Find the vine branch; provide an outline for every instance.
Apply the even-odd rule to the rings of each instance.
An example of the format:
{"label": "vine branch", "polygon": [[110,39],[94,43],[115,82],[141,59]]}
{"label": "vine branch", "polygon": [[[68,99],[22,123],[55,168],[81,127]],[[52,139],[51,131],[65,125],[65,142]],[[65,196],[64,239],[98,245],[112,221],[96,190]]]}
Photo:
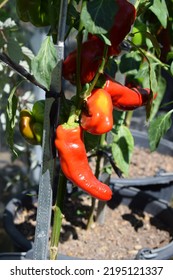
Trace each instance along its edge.
{"label": "vine branch", "polygon": [[0,9],[4,7],[2,6],[6,6],[5,5],[8,1],[9,0],[4,0],[0,5]]}
{"label": "vine branch", "polygon": [[33,84],[42,89],[45,91],[47,91],[47,89],[35,79],[33,75],[32,75],[27,71],[20,65],[11,60],[11,59],[8,55],[4,53],[0,53],[0,60],[7,65],[13,70],[19,74],[21,76]]}

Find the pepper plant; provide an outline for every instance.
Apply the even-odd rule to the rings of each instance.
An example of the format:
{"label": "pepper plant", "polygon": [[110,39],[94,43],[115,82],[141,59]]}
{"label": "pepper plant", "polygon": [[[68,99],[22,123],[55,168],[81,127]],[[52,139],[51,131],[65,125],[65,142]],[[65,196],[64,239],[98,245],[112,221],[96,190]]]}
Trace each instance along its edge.
{"label": "pepper plant", "polygon": [[[172,55],[172,44],[171,40],[172,24],[172,1],[149,1],[139,0],[135,1],[119,0],[88,1],[84,0],[64,0],[30,1],[15,0],[16,12],[21,21],[39,28],[46,28],[47,34],[36,56],[31,60],[31,72],[24,71],[9,54],[2,36],[0,59],[19,73],[25,78],[45,91],[45,100],[33,106],[31,111],[24,110],[20,112],[20,131],[24,138],[32,145],[42,144],[43,156],[39,187],[37,221],[33,255],[33,259],[47,259],[49,250],[50,259],[57,259],[58,245],[63,215],[63,202],[68,180],[92,197],[92,208],[94,209],[94,198],[105,202],[112,198],[112,191],[108,184],[100,181],[101,172],[108,172],[110,176],[113,169],[118,176],[127,176],[134,145],[133,137],[125,122],[130,112],[142,106],[146,109],[146,121],[149,127],[149,137],[151,149],[156,149],[161,138],[171,125],[170,120],[172,110],[162,116],[157,117],[164,94],[166,83],[162,75],[162,68],[172,76],[173,68],[171,63]],[[66,98],[66,89],[64,85],[64,81],[71,83],[75,89],[75,94],[71,97]],[[64,46],[72,35],[76,46],[68,53],[64,52]],[[12,119],[14,119],[17,109],[15,90],[10,104]],[[94,174],[90,166],[87,153],[92,157],[96,156],[96,170]],[[100,162],[102,157],[106,158],[111,165],[111,169],[106,165],[101,171]],[[58,186],[54,186],[57,160],[60,165],[58,176]],[[161,40],[164,30],[169,38],[169,45],[165,47],[165,41]],[[49,246],[49,234],[51,213],[53,218],[52,232]],[[121,84],[117,77],[122,73],[125,82]],[[55,204],[52,209],[52,195],[56,191]],[[10,130],[15,129],[11,122]],[[10,145],[13,151],[12,141]]]}

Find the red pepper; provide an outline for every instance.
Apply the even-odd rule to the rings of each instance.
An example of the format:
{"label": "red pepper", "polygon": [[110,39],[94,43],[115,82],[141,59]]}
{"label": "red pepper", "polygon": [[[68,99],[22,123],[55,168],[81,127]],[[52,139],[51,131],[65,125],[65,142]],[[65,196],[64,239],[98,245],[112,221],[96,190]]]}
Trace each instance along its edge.
{"label": "red pepper", "polygon": [[146,105],[149,99],[150,91],[149,89],[135,88],[131,89],[115,81],[107,75],[106,76],[105,75],[106,79],[103,89],[105,90],[111,95],[112,101],[114,108],[116,108],[120,110],[133,110],[137,108],[138,107]]}
{"label": "red pepper", "polygon": [[[114,23],[112,27],[108,32],[108,36],[110,40],[112,45],[108,49],[108,56],[117,55],[120,53],[120,48],[119,46],[125,37],[129,32],[134,21],[136,16],[136,12],[135,8],[132,4],[125,0],[116,0],[118,4],[119,9],[115,17]],[[104,48],[104,42],[96,35],[89,34],[88,40],[82,44],[81,53],[81,72],[80,79],[82,85],[91,82],[95,75],[101,62],[103,54]],[[77,50],[75,50],[69,54],[63,62],[62,70],[62,74],[65,79],[70,81],[72,84],[76,84],[76,68]]]}
{"label": "red pepper", "polygon": [[60,162],[61,167],[64,174],[71,182],[85,191],[95,198],[106,201],[111,199],[112,195],[111,189],[106,185],[98,180],[94,175],[89,165],[85,148],[82,138],[82,128],[78,124],[71,126],[65,124],[63,125],[59,125],[56,130],[56,134],[55,145],[58,151]]}
{"label": "red pepper", "polygon": [[[91,39],[90,39],[82,44],[81,53],[81,74],[80,76],[81,84],[85,84],[91,82],[91,81],[94,77],[97,71],[102,59],[104,48],[104,42],[95,36]],[[65,79],[70,81],[72,84],[76,84],[76,68],[77,50],[75,50],[69,54],[63,62],[62,69],[62,74]]]}
{"label": "red pepper", "polygon": [[[108,57],[114,55],[114,56],[118,56],[120,54],[121,50],[119,45],[116,45],[118,46],[113,48],[112,46],[108,46]],[[90,33],[88,35],[88,40],[91,40],[96,39],[101,42],[103,43],[101,39],[98,37],[96,36],[98,35],[94,35]]]}
{"label": "red pepper", "polygon": [[116,12],[114,23],[112,27],[109,32],[109,38],[111,42],[112,46],[112,47],[109,48],[109,54],[116,55],[117,55],[117,49],[120,44],[124,39],[126,35],[130,32],[131,27],[135,20],[136,16],[136,10],[134,6],[126,0],[116,0],[117,3],[119,7],[117,14]]}
{"label": "red pepper", "polygon": [[83,129],[90,133],[95,134],[102,134],[107,132],[111,130],[113,126],[113,117],[112,113],[113,109],[112,101],[110,95],[105,90],[101,89],[94,89],[91,94],[88,98],[86,102],[84,110],[82,111],[80,123]]}
{"label": "red pepper", "polygon": [[75,49],[74,51],[68,54],[68,55],[63,62],[62,67],[62,75],[64,78],[65,79],[69,81],[73,84],[76,84],[76,66],[77,52]]}
{"label": "red pepper", "polygon": [[[116,56],[120,53],[121,49],[120,48],[120,44],[124,39],[126,35],[130,32],[131,27],[135,20],[136,16],[136,10],[134,6],[126,0],[115,0],[118,6],[118,10],[115,16],[114,23],[110,30],[108,32],[108,37],[111,42],[111,46],[108,47],[108,56],[112,56],[112,55]],[[98,35],[93,35],[89,33],[88,38],[91,39],[96,36]]]}

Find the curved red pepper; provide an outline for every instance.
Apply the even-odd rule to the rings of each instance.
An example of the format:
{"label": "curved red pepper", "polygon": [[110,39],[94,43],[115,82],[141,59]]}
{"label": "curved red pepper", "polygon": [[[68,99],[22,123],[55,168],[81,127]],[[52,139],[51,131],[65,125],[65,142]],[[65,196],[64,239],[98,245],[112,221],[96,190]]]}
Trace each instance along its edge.
{"label": "curved red pepper", "polygon": [[[91,82],[91,81],[94,77],[97,71],[102,59],[104,48],[104,42],[95,36],[94,37],[90,39],[82,44],[81,53],[81,74],[80,76],[81,84],[85,84]],[[62,74],[65,79],[70,81],[73,84],[77,83],[76,82],[76,68],[77,50],[75,50],[69,54],[63,62],[62,69]]]}
{"label": "curved red pepper", "polygon": [[113,126],[113,117],[112,113],[113,109],[112,101],[110,95],[105,90],[101,89],[94,89],[91,94],[88,98],[86,102],[84,110],[82,111],[80,123],[83,129],[90,133],[95,134],[102,134],[107,132],[111,130]]}
{"label": "curved red pepper", "polygon": [[71,127],[66,124],[62,125],[59,125],[56,130],[56,134],[55,145],[58,151],[60,162],[61,167],[64,174],[69,180],[92,196],[98,199],[107,201],[111,199],[112,195],[111,189],[106,185],[98,180],[94,175],[89,165],[85,148],[82,138],[82,128],[78,125]]}
{"label": "curved red pepper", "polygon": [[106,76],[105,75],[106,79],[103,89],[105,90],[111,95],[112,101],[114,108],[116,108],[120,110],[133,110],[141,106],[142,106],[146,105],[149,99],[150,91],[149,89],[135,88],[131,89],[115,81],[107,75]]}

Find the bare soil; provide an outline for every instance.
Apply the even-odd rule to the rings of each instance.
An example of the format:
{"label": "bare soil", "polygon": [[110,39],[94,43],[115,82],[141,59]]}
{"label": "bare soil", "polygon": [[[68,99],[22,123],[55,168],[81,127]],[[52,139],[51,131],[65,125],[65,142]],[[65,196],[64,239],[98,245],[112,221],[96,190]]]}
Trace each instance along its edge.
{"label": "bare soil", "polygon": [[104,224],[93,223],[90,228],[86,230],[87,221],[88,205],[87,197],[83,197],[81,203],[80,207],[78,207],[78,203],[74,200],[69,202],[69,205],[66,205],[65,217],[63,223],[59,248],[59,252],[71,256],[84,259],[134,259],[138,251],[143,248],[158,248],[167,244],[171,241],[173,233],[158,219],[153,217],[151,214],[134,209],[132,210],[127,206],[121,204],[112,209],[107,205]]}
{"label": "bare soil", "polygon": [[173,157],[169,155],[167,155],[161,154],[156,151],[151,153],[149,149],[141,147],[135,147],[134,150],[131,161],[130,166],[129,173],[129,177],[145,177],[154,176],[160,172],[162,172],[173,173]]}

